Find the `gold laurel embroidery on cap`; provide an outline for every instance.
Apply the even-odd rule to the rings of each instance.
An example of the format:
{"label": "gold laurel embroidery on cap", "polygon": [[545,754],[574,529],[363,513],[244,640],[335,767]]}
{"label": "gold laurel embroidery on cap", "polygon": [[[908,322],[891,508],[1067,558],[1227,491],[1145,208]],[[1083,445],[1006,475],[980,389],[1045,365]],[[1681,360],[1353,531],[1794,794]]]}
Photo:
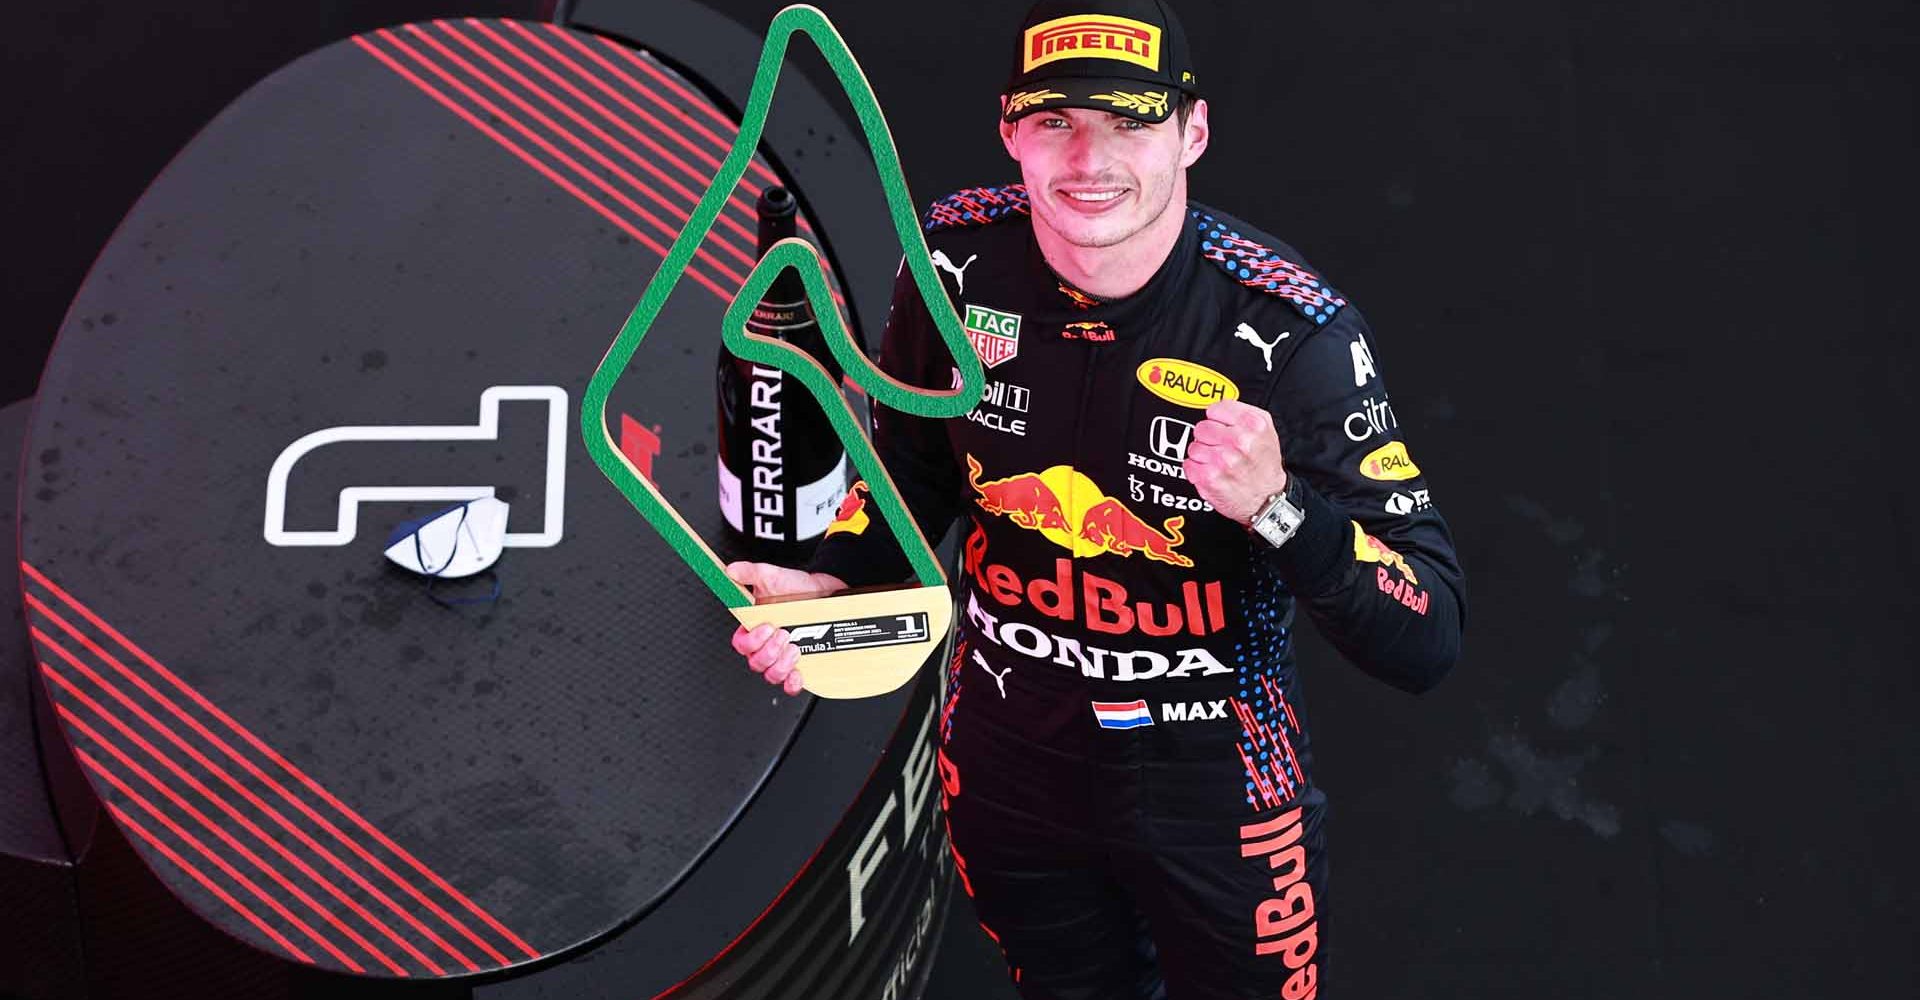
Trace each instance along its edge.
{"label": "gold laurel embroidery on cap", "polygon": [[1051,91],[1037,91],[1033,92],[1021,92],[1010,95],[1007,114],[1018,113],[1026,108],[1043,101],[1065,97],[1063,93]]}
{"label": "gold laurel embroidery on cap", "polygon": [[1099,94],[1091,95],[1092,99],[1103,100],[1122,108],[1158,117],[1165,117],[1168,112],[1168,95],[1164,92],[1149,92],[1139,94],[1117,91],[1111,94]]}

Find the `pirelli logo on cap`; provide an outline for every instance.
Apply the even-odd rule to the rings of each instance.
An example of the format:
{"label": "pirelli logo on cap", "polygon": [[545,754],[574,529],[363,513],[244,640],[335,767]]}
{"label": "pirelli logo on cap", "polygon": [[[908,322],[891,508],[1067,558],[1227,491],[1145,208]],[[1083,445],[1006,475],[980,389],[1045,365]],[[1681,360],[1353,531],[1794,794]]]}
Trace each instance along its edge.
{"label": "pirelli logo on cap", "polygon": [[1028,28],[1023,37],[1023,74],[1057,60],[1069,58],[1103,58],[1131,63],[1156,72],[1160,69],[1161,31],[1159,27],[1131,19],[1104,15],[1086,14],[1053,19]]}

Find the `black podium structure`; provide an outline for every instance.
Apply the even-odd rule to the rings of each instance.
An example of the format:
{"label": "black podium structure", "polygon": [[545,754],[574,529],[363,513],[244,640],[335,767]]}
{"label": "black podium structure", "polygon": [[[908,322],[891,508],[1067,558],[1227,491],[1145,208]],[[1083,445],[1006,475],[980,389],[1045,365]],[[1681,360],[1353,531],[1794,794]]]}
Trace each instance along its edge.
{"label": "black podium structure", "polygon": [[[401,26],[337,42],[278,71],[228,106],[155,181],[102,252],[63,326],[25,427],[17,559],[25,636],[9,635],[7,754],[27,754],[40,778],[4,788],[23,804],[0,859],[50,915],[39,980],[6,987],[33,996],[218,996],[917,997],[923,989],[952,883],[932,776],[940,669],[886,698],[842,703],[780,697],[726,649],[731,619],[592,465],[578,439],[578,403],[586,381],[726,152],[759,40],[696,4],[651,4],[644,35],[531,22],[460,20]],[[881,213],[858,138],[799,73],[787,73],[763,149],[608,407],[621,446],[711,542],[722,538],[715,494],[713,375],[720,313],[754,260],[752,196],[776,182],[795,190],[857,330],[878,332],[899,248]],[[510,504],[505,551],[485,582],[427,585],[382,557],[393,525],[483,494]]]}

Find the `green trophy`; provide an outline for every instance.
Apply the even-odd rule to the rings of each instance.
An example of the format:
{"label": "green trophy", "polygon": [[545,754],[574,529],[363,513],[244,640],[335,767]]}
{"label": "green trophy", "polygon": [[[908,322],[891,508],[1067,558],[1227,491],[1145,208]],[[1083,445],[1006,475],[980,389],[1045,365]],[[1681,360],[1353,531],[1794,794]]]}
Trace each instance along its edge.
{"label": "green trophy", "polygon": [[[769,26],[736,142],[589,382],[581,412],[581,437],[598,467],[745,627],[774,623],[822,650],[803,654],[799,664],[807,690],[822,697],[853,698],[881,695],[905,683],[947,634],[953,611],[944,573],[855,416],[827,371],[804,351],[746,330],[751,311],[784,267],[797,270],[829,350],[851,380],[873,400],[896,410],[932,418],[959,417],[974,408],[984,391],[984,372],[935,274],[886,120],[857,61],[824,13],[806,4],[780,10]],[[719,558],[619,449],[606,423],[606,402],[747,167],[760,139],[790,39],[804,33],[818,46],[851,103],[870,149],[908,269],[961,378],[958,387],[938,392],[907,386],[878,369],[855,342],[834,305],[817,252],[802,239],[786,239],[774,244],[756,264],[724,313],[721,332],[724,345],[741,358],[793,375],[818,402],[914,570],[918,586],[758,604],[726,575]]]}

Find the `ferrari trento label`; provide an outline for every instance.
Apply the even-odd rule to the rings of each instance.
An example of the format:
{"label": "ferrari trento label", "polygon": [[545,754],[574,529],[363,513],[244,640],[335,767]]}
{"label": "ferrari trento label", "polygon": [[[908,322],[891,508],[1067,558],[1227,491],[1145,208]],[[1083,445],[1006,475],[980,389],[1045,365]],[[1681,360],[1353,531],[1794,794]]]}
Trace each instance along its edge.
{"label": "ferrari trento label", "polygon": [[860,618],[798,625],[789,629],[790,641],[805,654],[816,654],[926,641],[929,634],[928,618],[925,612]]}
{"label": "ferrari trento label", "polygon": [[1023,37],[1023,73],[1057,60],[1071,58],[1094,58],[1115,60],[1135,64],[1152,71],[1160,69],[1161,28],[1124,17],[1088,14],[1054,19],[1028,28]]}

